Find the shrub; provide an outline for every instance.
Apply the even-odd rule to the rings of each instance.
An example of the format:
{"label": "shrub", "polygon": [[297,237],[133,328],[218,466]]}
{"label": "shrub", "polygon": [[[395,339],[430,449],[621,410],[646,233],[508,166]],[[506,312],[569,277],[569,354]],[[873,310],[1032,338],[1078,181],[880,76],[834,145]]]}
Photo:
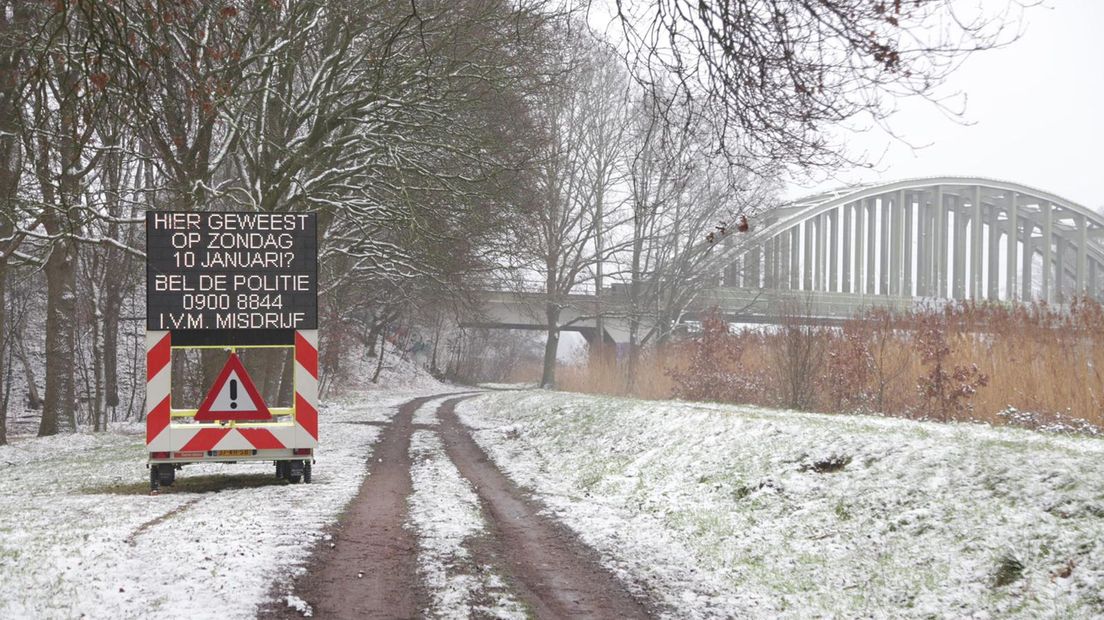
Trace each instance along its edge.
{"label": "shrub", "polygon": [[802,311],[795,305],[786,305],[779,316],[779,329],[770,339],[771,345],[770,349],[773,366],[777,379],[782,405],[793,409],[804,410],[813,409],[816,403],[830,338],[827,330],[809,324],[805,318],[811,313]]}
{"label": "shrub", "polygon": [[918,379],[917,388],[924,402],[927,415],[943,421],[962,418],[963,414],[973,410],[969,400],[976,394],[978,389],[988,384],[988,377],[980,371],[976,364],[964,365],[953,365],[947,360],[953,351],[947,340],[947,331],[945,322],[935,315],[925,315],[920,319],[914,342],[919,352],[922,363],[928,371]]}
{"label": "shrub", "polygon": [[712,312],[702,320],[702,331],[693,343],[691,361],[684,370],[671,369],[667,371],[674,381],[674,397],[687,400],[729,402],[747,402],[757,383],[740,364],[743,353],[743,340],[731,333],[727,324],[718,313]]}

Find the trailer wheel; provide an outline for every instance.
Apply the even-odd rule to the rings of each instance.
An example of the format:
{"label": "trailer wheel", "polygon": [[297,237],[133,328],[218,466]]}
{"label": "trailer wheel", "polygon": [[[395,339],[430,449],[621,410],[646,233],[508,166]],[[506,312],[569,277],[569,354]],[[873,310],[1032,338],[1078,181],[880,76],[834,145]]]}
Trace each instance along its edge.
{"label": "trailer wheel", "polygon": [[312,471],[312,466],[310,461],[305,461],[303,468],[303,482],[308,484],[311,483]]}
{"label": "trailer wheel", "polygon": [[156,465],[149,466],[150,474],[150,488],[151,492],[158,491],[160,486],[159,478],[158,473],[158,466]]}
{"label": "trailer wheel", "polygon": [[157,466],[157,473],[159,480],[160,486],[171,486],[175,480],[175,468],[170,464],[165,464]]}
{"label": "trailer wheel", "polygon": [[294,484],[299,483],[304,473],[304,462],[300,460],[287,461],[285,472],[286,472],[286,478],[290,484]]}
{"label": "trailer wheel", "polygon": [[286,473],[287,469],[286,467],[287,463],[286,461],[276,461],[276,479],[285,479],[287,475]]}

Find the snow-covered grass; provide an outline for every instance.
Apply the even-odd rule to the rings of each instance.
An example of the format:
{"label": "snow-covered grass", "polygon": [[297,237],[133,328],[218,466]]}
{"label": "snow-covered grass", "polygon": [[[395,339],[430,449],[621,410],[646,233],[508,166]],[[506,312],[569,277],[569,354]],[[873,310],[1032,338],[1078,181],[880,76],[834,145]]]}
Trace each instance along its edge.
{"label": "snow-covered grass", "polygon": [[[410,451],[413,464],[411,473],[414,491],[410,501],[410,525],[417,534],[419,550],[418,559],[419,573],[431,595],[432,604],[426,615],[438,618],[466,618],[471,617],[526,618],[525,608],[510,593],[497,570],[491,566],[477,564],[466,545],[476,537],[483,535],[486,529],[477,495],[445,454],[438,433],[430,431],[416,431],[412,437]],[[431,411],[435,408],[428,404],[422,408]]]}
{"label": "snow-covered grass", "polygon": [[0,449],[0,618],[250,617],[274,584],[291,580],[326,525],[332,523],[357,490],[366,473],[365,460],[381,429],[365,422],[384,422],[394,414],[396,405],[424,392],[389,391],[351,397],[321,408],[320,443],[312,484],[288,485],[275,479],[272,463],[189,465],[178,473],[177,484],[158,496],[149,496],[144,435],[111,433],[63,435],[47,438],[15,437],[12,444]]}
{"label": "snow-covered grass", "polygon": [[351,361],[347,362],[351,367],[348,372],[350,387],[366,392],[381,390],[394,390],[431,392],[440,391],[441,383],[436,379],[415,359],[403,353],[388,342],[384,356],[384,361],[376,382],[370,380],[375,374],[379,359],[362,348],[355,351]]}
{"label": "snow-covered grass", "polygon": [[486,382],[477,384],[480,389],[497,390],[509,390],[532,389],[539,387],[537,383],[532,382],[514,383],[503,383]]}
{"label": "snow-covered grass", "polygon": [[632,400],[545,392],[506,392],[486,395],[460,404],[461,419],[476,430],[476,439],[512,478],[533,490],[557,516],[602,554],[607,564],[633,588],[650,593],[671,617],[1038,617],[1083,618],[1104,616],[1104,441],[974,425],[945,425],[884,418],[818,415],[744,407]]}

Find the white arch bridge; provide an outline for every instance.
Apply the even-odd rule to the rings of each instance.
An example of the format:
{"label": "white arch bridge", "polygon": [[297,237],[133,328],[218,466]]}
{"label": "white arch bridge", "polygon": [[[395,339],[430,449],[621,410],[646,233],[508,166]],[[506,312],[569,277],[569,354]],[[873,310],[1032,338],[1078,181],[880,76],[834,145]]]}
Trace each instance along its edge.
{"label": "white arch bridge", "polygon": [[805,198],[769,212],[765,225],[736,253],[722,283],[727,286],[836,293],[861,296],[892,296],[912,298],[1063,301],[1080,294],[1097,294],[1104,271],[1104,217],[1083,206],[1050,193],[1011,182],[969,177],[940,177],[852,187]]}
{"label": "white arch bridge", "polygon": [[[776,319],[783,304],[798,303],[811,320],[835,322],[870,307],[906,309],[938,300],[969,299],[981,301],[1042,300],[1059,305],[1078,295],[1098,296],[1104,288],[1104,217],[1079,204],[1050,193],[1016,183],[976,177],[935,177],[855,186],[809,196],[759,214],[751,236],[729,235],[708,265],[718,274],[720,287],[702,290],[684,311],[691,316],[716,305],[733,321],[770,322]],[[601,307],[605,339],[622,342],[627,332],[621,318],[626,300],[617,290],[604,292],[600,303],[594,295],[571,295],[564,305],[573,329],[593,340],[598,326],[592,315]],[[545,298],[536,294],[515,295],[498,292],[485,295],[486,317],[475,325],[541,329]]]}

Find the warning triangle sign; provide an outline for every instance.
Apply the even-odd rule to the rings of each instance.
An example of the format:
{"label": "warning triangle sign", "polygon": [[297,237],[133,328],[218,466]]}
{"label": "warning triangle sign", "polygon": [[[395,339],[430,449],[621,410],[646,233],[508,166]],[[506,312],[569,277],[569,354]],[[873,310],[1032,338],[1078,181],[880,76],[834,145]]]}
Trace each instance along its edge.
{"label": "warning triangle sign", "polygon": [[198,421],[233,420],[254,420],[271,419],[271,414],[236,353],[231,353],[225,365],[216,379],[213,386],[198,409],[194,419]]}

